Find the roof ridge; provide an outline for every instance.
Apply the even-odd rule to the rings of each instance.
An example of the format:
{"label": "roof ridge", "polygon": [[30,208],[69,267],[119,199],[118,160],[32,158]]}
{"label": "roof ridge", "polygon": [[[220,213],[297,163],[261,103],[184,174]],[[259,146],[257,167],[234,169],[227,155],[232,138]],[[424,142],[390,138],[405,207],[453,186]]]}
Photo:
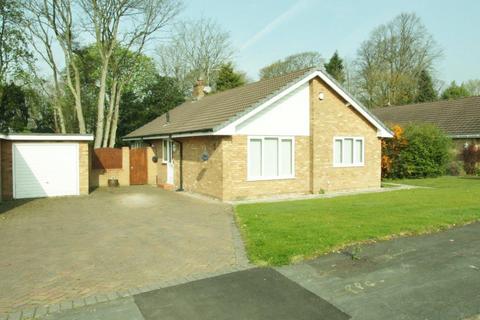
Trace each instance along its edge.
{"label": "roof ridge", "polygon": [[377,111],[379,110],[392,108],[399,107],[416,106],[428,104],[437,104],[460,101],[461,100],[475,98],[480,98],[480,95],[474,95],[472,96],[462,97],[454,99],[441,99],[433,101],[422,102],[418,103],[413,103],[400,105],[380,106],[373,108],[373,110]]}
{"label": "roof ridge", "polygon": [[[219,96],[228,93],[233,93],[231,92],[247,88],[251,86],[271,82],[277,81],[283,78],[287,78],[297,73],[299,74],[297,78],[301,77],[307,73],[316,71],[321,70],[319,67],[311,67],[307,68],[301,69],[280,75],[274,77],[263,79],[248,83],[246,83],[240,86],[222,91],[216,91],[210,94],[204,96],[201,100]],[[177,106],[177,107],[186,103],[194,103],[200,100],[193,99],[185,100],[185,102]]]}

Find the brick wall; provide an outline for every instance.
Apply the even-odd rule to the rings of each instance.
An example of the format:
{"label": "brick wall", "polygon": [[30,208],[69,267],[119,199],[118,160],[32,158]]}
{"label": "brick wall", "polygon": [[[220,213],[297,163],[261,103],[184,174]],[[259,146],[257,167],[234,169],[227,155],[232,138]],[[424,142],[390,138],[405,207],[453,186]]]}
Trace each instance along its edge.
{"label": "brick wall", "polygon": [[[295,179],[289,179],[258,181],[247,181],[247,136],[239,136],[227,137],[223,139],[223,200],[241,199],[280,194],[294,194],[317,193],[321,191],[333,191],[379,187],[381,182],[381,142],[377,135],[377,129],[367,121],[351,107],[346,106],[346,102],[337,94],[318,78],[311,81],[310,86],[310,114],[311,120],[310,137],[295,136]],[[333,167],[333,140],[335,136],[359,136],[364,137],[365,149],[365,165],[358,167]],[[319,92],[324,92],[324,100],[318,100]]]}
{"label": "brick wall", "polygon": [[[331,191],[380,187],[381,179],[381,141],[377,136],[377,129],[367,121],[351,107],[346,106],[346,102],[320,79],[316,78],[311,81],[310,85],[311,113],[311,146],[312,184],[311,189],[314,194],[321,190]],[[365,165],[360,167],[333,167],[333,140],[334,136],[364,136],[365,150]],[[319,92],[324,92],[325,100],[318,100]]]}
{"label": "brick wall", "polygon": [[95,169],[91,168],[90,187],[101,187],[108,186],[108,179],[115,177],[119,182],[120,186],[130,186],[130,166],[129,147],[122,147],[122,168],[118,169]]}
{"label": "brick wall", "polygon": [[89,146],[88,142],[79,142],[79,176],[80,174],[79,181],[79,189],[80,195],[87,195],[89,192],[89,181],[90,165]]}
{"label": "brick wall", "polygon": [[13,198],[13,193],[12,170],[12,145],[11,141],[6,141],[2,141],[1,156],[1,180],[2,188],[1,186],[2,198],[4,200],[9,200]]}
{"label": "brick wall", "polygon": [[223,200],[238,200],[242,199],[281,194],[304,194],[310,192],[310,156],[309,137],[305,137],[299,136],[295,137],[295,178],[290,179],[251,181],[247,181],[247,144],[248,136],[234,136],[224,138],[222,142],[224,152],[223,156],[224,168],[223,174],[224,186]]}
{"label": "brick wall", "polygon": [[[222,161],[222,137],[192,137],[188,138],[177,139],[183,143],[183,186],[184,190],[206,195],[218,198],[222,198],[222,172],[223,168]],[[162,151],[162,140],[154,141],[155,151],[159,158],[157,165],[157,180],[159,185],[165,185],[167,181],[167,164],[162,163],[163,156]],[[175,149],[173,153],[174,169],[174,189],[180,188],[180,147],[179,143],[175,143]],[[203,160],[201,156],[205,154],[208,155],[208,160]]]}

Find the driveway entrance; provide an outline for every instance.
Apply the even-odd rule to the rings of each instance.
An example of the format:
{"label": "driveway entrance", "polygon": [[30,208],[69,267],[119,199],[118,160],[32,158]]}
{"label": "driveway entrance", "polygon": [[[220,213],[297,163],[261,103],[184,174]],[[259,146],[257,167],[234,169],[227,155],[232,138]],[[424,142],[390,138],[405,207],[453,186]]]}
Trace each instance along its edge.
{"label": "driveway entrance", "polygon": [[141,287],[157,282],[171,280],[196,274],[216,272],[232,268],[237,264],[236,248],[241,247],[233,239],[234,225],[230,206],[214,201],[209,202],[148,186],[136,186],[116,189],[98,189],[89,196],[41,199],[22,202],[9,202],[0,204],[0,290],[0,315],[14,310],[55,303],[65,300]]}

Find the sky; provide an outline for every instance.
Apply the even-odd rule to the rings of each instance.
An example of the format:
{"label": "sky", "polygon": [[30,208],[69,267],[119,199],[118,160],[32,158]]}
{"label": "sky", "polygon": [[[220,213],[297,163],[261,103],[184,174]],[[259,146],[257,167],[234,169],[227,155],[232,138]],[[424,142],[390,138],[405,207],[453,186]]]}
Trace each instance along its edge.
{"label": "sky", "polygon": [[417,14],[443,50],[443,57],[437,62],[437,77],[446,83],[454,80],[458,82],[480,78],[480,20],[477,16],[480,12],[480,0],[297,0],[185,0],[185,7],[180,18],[196,19],[203,16],[214,19],[230,34],[235,51],[234,61],[238,69],[245,71],[252,80],[258,79],[258,73],[260,69],[274,61],[295,53],[306,51],[319,51],[327,60],[337,49],[341,56],[351,60],[355,58],[357,49],[374,28],[389,21],[402,12],[413,12]]}

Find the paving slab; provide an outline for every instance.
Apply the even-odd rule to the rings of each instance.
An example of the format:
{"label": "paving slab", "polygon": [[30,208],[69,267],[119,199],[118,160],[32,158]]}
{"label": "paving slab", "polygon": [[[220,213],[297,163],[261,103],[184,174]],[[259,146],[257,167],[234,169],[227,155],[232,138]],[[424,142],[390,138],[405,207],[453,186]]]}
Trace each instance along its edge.
{"label": "paving slab", "polygon": [[[83,298],[116,292],[126,293],[130,288],[142,288],[148,285],[185,277],[192,274],[207,273],[233,268],[238,265],[238,237],[234,237],[232,209],[230,205],[185,196],[180,193],[167,191],[150,186],[134,186],[115,188],[99,188],[88,196],[35,199],[27,201],[10,201],[0,203],[0,291],[0,315],[41,306],[62,303],[62,309],[80,306]],[[73,306],[71,300],[77,301]]]}
{"label": "paving slab", "polygon": [[45,320],[144,320],[144,319],[132,297],[111,301],[87,306],[51,314],[38,319]]}
{"label": "paving slab", "polygon": [[480,223],[428,235],[398,239],[361,246],[358,255],[360,259],[356,260],[346,254],[332,254],[310,261],[296,265],[282,267],[276,269],[292,280],[300,284],[351,315],[353,320],[398,319],[469,319],[480,314]]}
{"label": "paving slab", "polygon": [[228,319],[235,320],[240,319],[259,320],[271,319],[280,320],[287,319],[308,320],[315,319],[342,320],[349,319],[349,316],[316,295],[288,279],[272,269],[256,268],[187,283],[137,295],[134,298],[141,312],[146,320],[193,319],[201,320],[212,319]]}

